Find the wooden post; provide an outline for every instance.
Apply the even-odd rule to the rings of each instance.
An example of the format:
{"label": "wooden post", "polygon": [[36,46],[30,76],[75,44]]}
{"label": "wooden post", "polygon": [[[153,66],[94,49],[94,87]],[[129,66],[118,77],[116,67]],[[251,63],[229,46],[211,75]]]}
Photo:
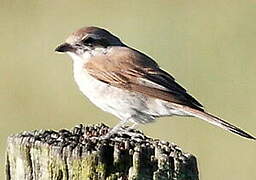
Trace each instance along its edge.
{"label": "wooden post", "polygon": [[106,134],[110,128],[102,124],[99,125],[88,126],[78,125],[69,131],[64,129],[59,131],[47,130],[38,130],[29,132],[25,132],[15,135],[9,136],[8,141],[6,155],[6,179],[9,180],[198,180],[198,174],[196,158],[190,154],[182,152],[180,148],[171,143],[149,138],[137,130],[130,130],[129,133],[119,133],[106,140],[100,140],[99,137]]}

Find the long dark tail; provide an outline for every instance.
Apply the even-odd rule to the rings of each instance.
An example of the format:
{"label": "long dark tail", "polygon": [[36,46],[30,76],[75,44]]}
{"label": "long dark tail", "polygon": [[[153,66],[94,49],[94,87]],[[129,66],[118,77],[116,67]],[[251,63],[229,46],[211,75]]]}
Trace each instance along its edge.
{"label": "long dark tail", "polygon": [[205,112],[188,107],[184,107],[184,109],[182,108],[183,110],[193,116],[204,120],[212,124],[222,128],[226,130],[234,133],[246,138],[256,140],[256,138],[253,136],[249,134],[237,127],[217,117],[206,112]]}

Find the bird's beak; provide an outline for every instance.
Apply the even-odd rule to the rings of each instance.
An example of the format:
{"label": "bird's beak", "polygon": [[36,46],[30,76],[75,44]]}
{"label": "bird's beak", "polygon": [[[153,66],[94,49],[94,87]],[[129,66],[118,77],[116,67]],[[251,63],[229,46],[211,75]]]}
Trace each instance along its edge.
{"label": "bird's beak", "polygon": [[73,46],[67,43],[64,43],[60,45],[54,50],[57,52],[63,53],[68,52],[73,52],[75,49]]}

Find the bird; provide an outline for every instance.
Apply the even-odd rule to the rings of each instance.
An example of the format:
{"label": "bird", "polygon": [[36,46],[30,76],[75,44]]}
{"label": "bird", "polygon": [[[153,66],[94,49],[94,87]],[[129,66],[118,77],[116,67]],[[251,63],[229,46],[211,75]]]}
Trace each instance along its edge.
{"label": "bird", "polygon": [[256,140],[256,138],[239,128],[227,122],[220,118],[205,111],[202,104],[188,93],[187,90],[177,83],[174,77],[164,70],[149,56],[123,43],[118,37],[107,30],[99,27],[91,26],[87,26],[81,28],[69,35],[65,42],[59,45],[55,50],[56,52],[68,54],[71,58],[73,62],[73,73],[74,79],[80,90],[91,102],[104,111],[108,112],[117,117],[120,121],[108,134],[108,138],[119,131],[121,127],[128,123],[133,123],[133,125],[150,123],[161,117],[176,116],[180,116],[195,117],[206,121],[223,129],[249,139]]}

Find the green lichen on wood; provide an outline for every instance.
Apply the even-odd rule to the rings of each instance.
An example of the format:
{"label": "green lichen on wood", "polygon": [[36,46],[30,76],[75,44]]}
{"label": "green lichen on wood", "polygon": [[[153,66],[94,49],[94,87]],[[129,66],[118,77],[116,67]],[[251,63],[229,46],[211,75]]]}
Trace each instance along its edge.
{"label": "green lichen on wood", "polygon": [[107,140],[102,140],[99,137],[107,133],[109,128],[101,124],[102,125],[86,126],[79,125],[70,131],[62,130],[58,132],[52,131],[41,131],[26,132],[9,137],[7,151],[6,180],[13,180],[33,179],[40,180],[198,180],[198,174],[195,156],[190,155],[182,152],[177,146],[170,143],[152,139],[135,130],[132,131],[133,135],[127,134],[118,134]]}
{"label": "green lichen on wood", "polygon": [[106,165],[101,162],[100,160],[99,153],[94,153],[92,154],[87,156],[81,160],[82,173],[81,174],[84,179],[105,179],[106,175]]}
{"label": "green lichen on wood", "polygon": [[59,180],[69,179],[68,178],[68,169],[67,165],[65,161],[61,156],[58,151],[56,153],[55,150],[50,148],[45,147],[42,149],[45,149],[47,153],[46,156],[48,156],[48,167],[47,167],[49,174],[50,179]]}

